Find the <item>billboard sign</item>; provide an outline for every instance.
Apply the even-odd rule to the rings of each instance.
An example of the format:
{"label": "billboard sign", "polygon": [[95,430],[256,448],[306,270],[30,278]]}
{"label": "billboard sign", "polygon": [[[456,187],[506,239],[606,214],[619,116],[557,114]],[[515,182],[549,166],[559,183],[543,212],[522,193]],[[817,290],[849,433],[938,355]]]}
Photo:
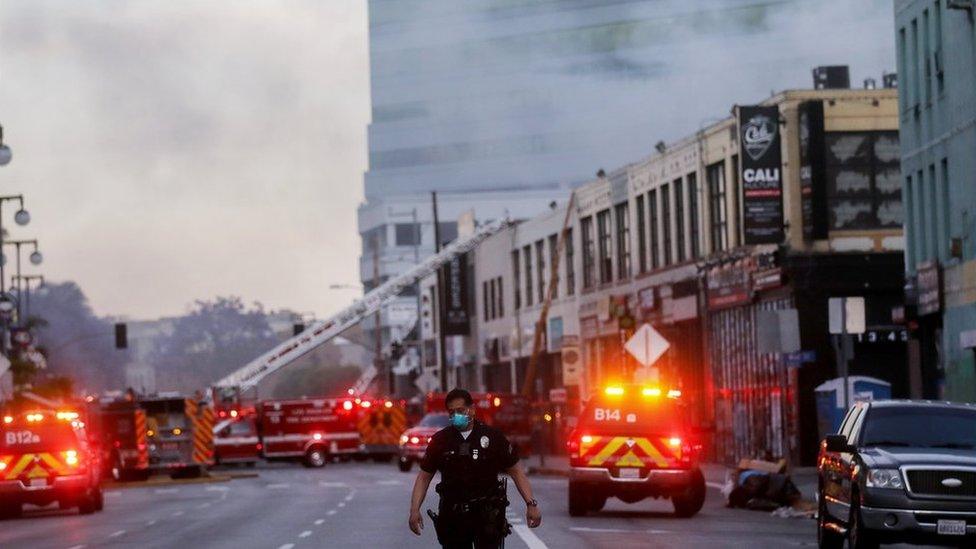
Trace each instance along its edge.
{"label": "billboard sign", "polygon": [[738,110],[739,142],[740,146],[740,179],[742,183],[743,215],[743,228],[745,244],[777,244],[783,240],[783,188],[781,150],[781,136],[779,128],[779,109],[775,106],[740,106]]}

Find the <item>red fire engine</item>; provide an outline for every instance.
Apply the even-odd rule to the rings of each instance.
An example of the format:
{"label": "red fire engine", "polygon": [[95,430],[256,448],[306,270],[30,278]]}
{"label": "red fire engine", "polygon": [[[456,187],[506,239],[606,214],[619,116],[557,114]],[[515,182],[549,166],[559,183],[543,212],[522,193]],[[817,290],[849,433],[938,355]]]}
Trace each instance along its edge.
{"label": "red fire engine", "polygon": [[297,399],[262,401],[258,407],[257,424],[263,455],[267,459],[301,460],[307,467],[322,467],[330,457],[354,454],[361,451],[360,435],[356,425],[358,414],[355,401],[349,399]]}

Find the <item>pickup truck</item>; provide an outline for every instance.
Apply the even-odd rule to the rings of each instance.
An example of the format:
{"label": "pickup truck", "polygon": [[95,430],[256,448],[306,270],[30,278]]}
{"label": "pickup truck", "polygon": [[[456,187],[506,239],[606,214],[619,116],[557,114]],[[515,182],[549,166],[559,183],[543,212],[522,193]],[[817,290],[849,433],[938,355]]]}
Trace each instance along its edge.
{"label": "pickup truck", "polygon": [[976,405],[943,402],[891,400],[855,403],[848,411],[837,434],[829,435],[822,441],[818,461],[818,541],[821,548],[840,548],[846,543],[851,548],[877,547],[881,543],[916,543],[976,547]]}

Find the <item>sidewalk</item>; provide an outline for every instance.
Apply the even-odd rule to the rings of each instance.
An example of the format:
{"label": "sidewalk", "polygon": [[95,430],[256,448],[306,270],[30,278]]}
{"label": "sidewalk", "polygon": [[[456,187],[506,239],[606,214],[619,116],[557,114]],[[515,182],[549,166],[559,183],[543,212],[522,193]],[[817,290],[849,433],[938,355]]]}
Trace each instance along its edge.
{"label": "sidewalk", "polygon": [[[530,475],[551,476],[569,476],[569,461],[567,456],[549,455],[540,460],[540,456],[532,455],[523,459],[523,465]],[[817,489],[817,471],[815,467],[795,467],[790,473],[791,479],[801,493],[804,500],[809,501],[815,501]],[[725,465],[712,463],[702,463],[701,468],[708,486],[717,490],[721,490],[731,469]]]}

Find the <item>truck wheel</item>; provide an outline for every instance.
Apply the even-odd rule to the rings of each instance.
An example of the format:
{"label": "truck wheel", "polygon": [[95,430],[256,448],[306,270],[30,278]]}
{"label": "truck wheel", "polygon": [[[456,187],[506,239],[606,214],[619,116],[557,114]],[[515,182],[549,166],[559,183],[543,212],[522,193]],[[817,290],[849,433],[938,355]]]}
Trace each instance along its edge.
{"label": "truck wheel", "polygon": [[94,496],[94,503],[95,511],[102,511],[104,507],[104,496],[102,490],[99,485],[96,489]]}
{"label": "truck wheel", "polygon": [[583,487],[571,481],[568,484],[568,509],[570,517],[578,517],[583,516],[589,511],[589,499],[583,490]]}
{"label": "truck wheel", "polygon": [[327,456],[323,448],[319,447],[311,447],[306,453],[304,462],[307,467],[316,468],[324,467],[327,460]]}
{"label": "truck wheel", "polygon": [[864,528],[861,517],[859,496],[856,492],[852,492],[851,497],[850,514],[848,519],[847,538],[847,546],[852,549],[875,549],[879,547],[879,541]]}
{"label": "truck wheel", "polygon": [[699,512],[703,507],[706,495],[706,488],[703,475],[700,470],[695,470],[690,484],[682,493],[672,496],[672,503],[674,507],[676,516],[680,518],[688,518],[693,516]]}
{"label": "truck wheel", "polygon": [[412,468],[413,463],[412,460],[406,459],[399,459],[398,462],[398,467],[400,471],[405,473],[409,472]]}
{"label": "truck wheel", "polygon": [[19,518],[22,514],[22,504],[18,503],[5,503],[0,505],[0,520]]}
{"label": "truck wheel", "polygon": [[96,498],[93,491],[89,490],[84,496],[82,496],[78,503],[78,509],[80,514],[85,515],[94,513],[96,510]]}

